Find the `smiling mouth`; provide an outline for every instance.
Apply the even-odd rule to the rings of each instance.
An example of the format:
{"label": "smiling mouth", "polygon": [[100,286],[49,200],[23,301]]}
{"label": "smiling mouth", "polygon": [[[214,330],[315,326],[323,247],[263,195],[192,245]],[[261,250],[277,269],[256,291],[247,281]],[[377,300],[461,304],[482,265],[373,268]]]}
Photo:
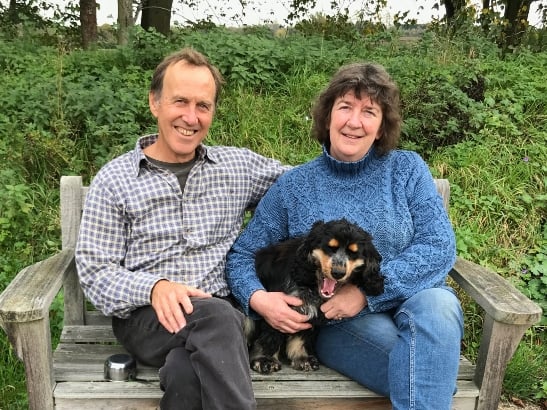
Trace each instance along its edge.
{"label": "smiling mouth", "polygon": [[185,136],[190,136],[194,135],[197,131],[184,128],[180,127],[175,127],[175,129],[180,135]]}
{"label": "smiling mouth", "polygon": [[355,135],[347,134],[342,133],[343,136],[350,139],[359,139],[363,138],[363,136],[359,136]]}

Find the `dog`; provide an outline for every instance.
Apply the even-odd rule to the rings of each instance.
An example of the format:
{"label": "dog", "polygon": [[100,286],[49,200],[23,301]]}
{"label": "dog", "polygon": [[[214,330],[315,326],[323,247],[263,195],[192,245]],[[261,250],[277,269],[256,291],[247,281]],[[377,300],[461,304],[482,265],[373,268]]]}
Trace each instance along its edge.
{"label": "dog", "polygon": [[360,227],[343,219],[327,222],[317,221],[307,234],[259,249],[255,255],[255,266],[258,277],[267,291],[282,292],[300,298],[303,304],[292,308],[307,316],[313,328],[292,334],[285,334],[273,328],[263,319],[247,321],[246,331],[249,348],[250,367],[259,373],[268,374],[281,370],[281,361],[288,361],[294,369],[304,371],[318,370],[319,366],[314,347],[317,334],[317,325],[328,322],[320,308],[322,303],[333,296],[343,285],[350,283],[356,285],[368,295],[380,295],[384,290],[384,279],[380,272],[381,256],[373,245],[371,235]]}

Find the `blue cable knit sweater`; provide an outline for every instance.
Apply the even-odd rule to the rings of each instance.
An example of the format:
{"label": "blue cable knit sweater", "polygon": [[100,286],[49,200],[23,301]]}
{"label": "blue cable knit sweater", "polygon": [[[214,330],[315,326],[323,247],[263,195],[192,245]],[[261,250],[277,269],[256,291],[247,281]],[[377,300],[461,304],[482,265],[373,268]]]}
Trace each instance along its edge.
{"label": "blue cable knit sweater", "polygon": [[330,156],[324,147],[323,154],[310,162],[294,168],[280,177],[263,198],[259,204],[252,220],[233,246],[228,256],[226,272],[228,283],[234,295],[249,315],[249,299],[256,290],[264,289],[257,277],[254,267],[254,254],[256,250],[273,243],[306,233],[317,219],[327,221],[344,217],[358,224],[373,236],[373,242],[382,256],[381,271],[385,278],[385,292],[378,296],[368,296],[368,312],[382,312],[397,306],[403,301],[421,290],[436,287],[446,287],[446,277],[455,260],[455,236],[426,163],[414,152],[395,150],[384,156],[376,156],[373,148],[362,160],[355,162],[341,162]]}

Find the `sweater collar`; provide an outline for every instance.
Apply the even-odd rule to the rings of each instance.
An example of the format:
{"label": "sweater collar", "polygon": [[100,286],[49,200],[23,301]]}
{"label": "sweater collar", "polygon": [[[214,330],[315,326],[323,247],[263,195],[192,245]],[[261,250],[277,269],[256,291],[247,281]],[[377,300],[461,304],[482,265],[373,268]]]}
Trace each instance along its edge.
{"label": "sweater collar", "polygon": [[357,174],[369,166],[376,156],[374,147],[373,145],[364,157],[357,161],[351,162],[341,161],[334,158],[329,152],[329,146],[325,144],[323,147],[323,159],[327,166],[333,171],[337,173],[348,174]]}

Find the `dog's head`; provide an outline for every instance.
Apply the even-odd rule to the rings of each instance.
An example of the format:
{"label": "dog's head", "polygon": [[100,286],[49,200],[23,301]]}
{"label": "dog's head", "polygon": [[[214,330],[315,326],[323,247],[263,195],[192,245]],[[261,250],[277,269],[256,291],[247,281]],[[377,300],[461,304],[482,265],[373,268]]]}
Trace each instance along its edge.
{"label": "dog's head", "polygon": [[381,257],[372,243],[371,235],[358,226],[344,219],[325,222],[319,221],[314,224],[305,239],[303,247],[310,261],[317,266],[316,273],[319,293],[323,299],[331,298],[339,287],[347,283],[351,283],[363,287],[368,295],[383,293],[383,279],[380,275],[379,269]]}

